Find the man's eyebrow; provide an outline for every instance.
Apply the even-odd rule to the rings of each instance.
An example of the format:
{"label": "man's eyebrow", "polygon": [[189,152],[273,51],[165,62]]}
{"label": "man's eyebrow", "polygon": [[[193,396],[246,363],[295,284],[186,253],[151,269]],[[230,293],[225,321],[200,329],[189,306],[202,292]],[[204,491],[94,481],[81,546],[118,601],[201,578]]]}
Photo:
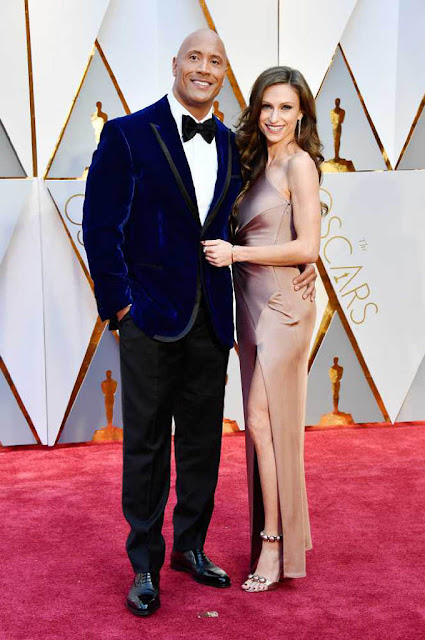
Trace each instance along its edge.
{"label": "man's eyebrow", "polygon": [[[198,50],[191,50],[187,52],[187,54],[188,56],[193,54],[202,55],[204,53]],[[211,54],[211,56],[212,58],[216,58],[223,62],[223,57],[219,55],[221,54],[213,53],[215,54]]]}

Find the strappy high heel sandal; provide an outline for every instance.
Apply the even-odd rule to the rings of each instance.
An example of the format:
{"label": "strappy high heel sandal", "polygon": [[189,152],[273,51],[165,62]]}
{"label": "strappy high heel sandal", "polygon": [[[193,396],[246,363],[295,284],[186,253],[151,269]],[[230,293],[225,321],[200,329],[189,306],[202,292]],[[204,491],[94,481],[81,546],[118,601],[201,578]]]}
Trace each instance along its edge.
{"label": "strappy high heel sandal", "polygon": [[[258,583],[265,586],[260,589],[253,590],[242,588],[245,591],[249,593],[259,593],[277,589],[279,586],[280,574],[278,580],[273,582],[262,576],[255,574],[250,573],[247,578],[244,584],[249,581],[253,583]],[[265,533],[265,531],[261,531],[260,536],[263,541],[273,543],[282,541],[284,535],[272,535],[270,536]]]}

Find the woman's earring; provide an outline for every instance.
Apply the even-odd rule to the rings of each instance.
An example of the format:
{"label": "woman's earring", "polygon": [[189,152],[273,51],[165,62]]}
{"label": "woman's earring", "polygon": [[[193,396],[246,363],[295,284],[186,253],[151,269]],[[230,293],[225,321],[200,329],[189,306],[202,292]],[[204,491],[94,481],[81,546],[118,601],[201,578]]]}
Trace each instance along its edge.
{"label": "woman's earring", "polygon": [[297,142],[299,141],[301,126],[301,119],[303,118],[299,118],[297,122]]}

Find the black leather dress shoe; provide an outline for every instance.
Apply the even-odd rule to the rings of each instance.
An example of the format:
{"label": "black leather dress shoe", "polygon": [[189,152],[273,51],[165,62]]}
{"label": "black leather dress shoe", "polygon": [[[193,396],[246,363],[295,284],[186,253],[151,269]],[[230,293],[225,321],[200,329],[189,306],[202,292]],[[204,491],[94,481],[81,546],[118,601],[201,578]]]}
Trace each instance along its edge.
{"label": "black leather dress shoe", "polygon": [[159,574],[152,572],[137,573],[134,580],[127,597],[126,604],[132,613],[139,616],[146,616],[151,614],[160,607],[159,588]]}
{"label": "black leather dress shoe", "polygon": [[231,587],[230,578],[223,570],[211,562],[202,549],[196,549],[183,552],[172,550],[171,559],[171,568],[177,571],[183,571],[191,574],[196,581],[204,585],[222,588]]}

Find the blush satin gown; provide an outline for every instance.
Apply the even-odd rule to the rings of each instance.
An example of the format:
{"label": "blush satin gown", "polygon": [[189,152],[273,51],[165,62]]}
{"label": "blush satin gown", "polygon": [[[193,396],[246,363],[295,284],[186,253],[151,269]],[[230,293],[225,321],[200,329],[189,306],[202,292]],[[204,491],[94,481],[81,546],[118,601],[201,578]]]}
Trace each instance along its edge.
{"label": "blush satin gown", "polygon": [[[236,321],[240,360],[245,417],[247,425],[247,408],[251,382],[257,358],[261,369],[267,397],[277,472],[279,505],[283,539],[283,577],[292,578],[305,577],[305,551],[312,548],[304,471],[304,427],[309,346],[315,319],[315,304],[302,298],[302,291],[295,291],[292,281],[301,271],[295,266],[266,266],[245,262],[234,263],[233,271],[236,300]],[[282,244],[296,238],[291,203],[272,184],[264,172],[246,194],[239,207],[235,244],[247,246]],[[251,571],[255,569],[262,543],[259,533],[264,527],[264,511],[255,448],[246,428],[247,460],[251,540]]]}

